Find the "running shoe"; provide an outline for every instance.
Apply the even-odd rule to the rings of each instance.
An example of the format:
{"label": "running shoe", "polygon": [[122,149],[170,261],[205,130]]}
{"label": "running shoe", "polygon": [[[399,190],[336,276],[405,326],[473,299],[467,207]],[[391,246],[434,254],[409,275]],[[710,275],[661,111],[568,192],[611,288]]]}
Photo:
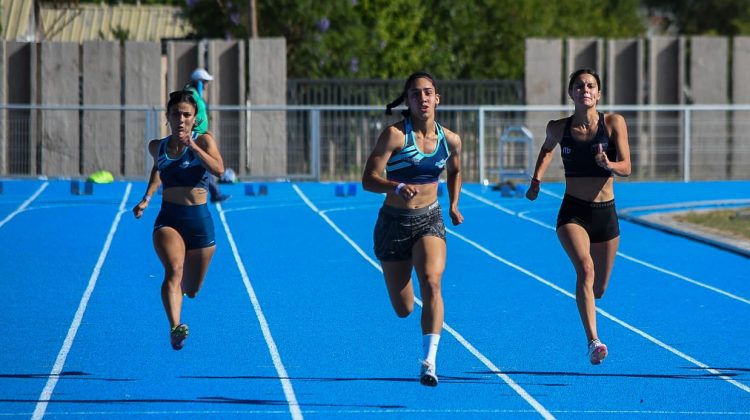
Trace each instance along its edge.
{"label": "running shoe", "polygon": [[425,386],[434,387],[438,386],[438,378],[436,374],[436,369],[435,365],[430,363],[427,361],[421,361],[420,383]]}
{"label": "running shoe", "polygon": [[606,345],[602,343],[597,339],[590,341],[588,346],[588,350],[587,355],[592,365],[597,365],[601,364],[608,354],[608,350]]}
{"label": "running shoe", "polygon": [[189,333],[189,327],[185,324],[179,324],[171,329],[170,336],[172,348],[175,350],[181,350],[184,346],[184,340],[188,337]]}

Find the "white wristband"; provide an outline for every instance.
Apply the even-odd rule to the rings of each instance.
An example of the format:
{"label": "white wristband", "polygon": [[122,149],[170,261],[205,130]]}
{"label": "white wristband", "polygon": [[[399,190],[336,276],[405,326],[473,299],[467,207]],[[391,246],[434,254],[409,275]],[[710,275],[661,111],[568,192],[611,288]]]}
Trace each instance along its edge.
{"label": "white wristband", "polygon": [[396,186],[395,191],[397,195],[401,193],[399,192],[407,185],[404,183],[400,183]]}
{"label": "white wristband", "polygon": [[143,200],[147,202],[150,202],[151,198],[151,196],[147,194],[143,196]]}

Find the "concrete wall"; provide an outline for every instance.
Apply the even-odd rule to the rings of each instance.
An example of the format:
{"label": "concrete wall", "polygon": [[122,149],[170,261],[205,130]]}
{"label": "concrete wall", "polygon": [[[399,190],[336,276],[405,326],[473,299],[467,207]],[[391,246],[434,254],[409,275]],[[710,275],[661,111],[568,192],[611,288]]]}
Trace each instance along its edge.
{"label": "concrete wall", "polygon": [[[251,39],[248,46],[249,78],[249,104],[281,105],[286,104],[286,44],[283,38]],[[282,111],[269,112],[255,111],[250,118],[250,142],[249,149],[248,170],[250,175],[262,177],[285,177],[287,170],[287,144],[286,113]]]}
{"label": "concrete wall", "polygon": [[[567,76],[578,67],[594,67],[602,78],[602,105],[661,105],[750,103],[750,84],[743,83],[750,65],[750,37],[736,37],[733,42],[733,59],[730,66],[729,37],[654,37],[645,39],[624,39],[608,40],[604,45],[600,39],[587,38],[559,39],[528,39],[526,43],[526,77],[525,81],[527,104],[571,104],[566,92]],[[684,114],[680,112],[651,111],[647,112],[621,112],[628,124],[634,175],[649,178],[678,178],[688,174],[697,179],[744,178],[750,176],[746,162],[750,161],[750,140],[745,133],[750,132],[750,113],[709,111],[694,112],[691,116],[690,156],[683,156],[685,145]],[[539,146],[543,138],[540,122],[547,117],[540,112],[526,118],[535,135],[535,147]],[[561,175],[559,159],[554,159],[550,176]],[[683,164],[687,157],[691,164],[687,172]],[[566,48],[559,48],[562,41]]]}
{"label": "concrete wall", "polygon": [[[79,110],[59,109],[61,110],[43,110],[39,112],[39,173],[73,177],[81,174],[81,152],[79,120]],[[33,84],[34,96],[42,105],[67,105],[80,103],[80,44],[67,42],[46,42],[39,44],[39,57],[38,80]]]}
{"label": "concrete wall", "polygon": [[[570,38],[565,41],[567,53],[565,63],[566,63],[564,85],[566,90],[570,75],[578,69],[583,68],[590,68],[594,69],[598,72],[604,68],[604,43],[602,39],[596,38]],[[603,88],[601,102],[606,104],[606,92]],[[572,105],[572,101],[567,94],[565,96],[566,102]]]}
{"label": "concrete wall", "polygon": [[[209,84],[208,93],[209,104],[241,105],[245,103],[246,82],[244,77],[237,77],[245,74],[246,43],[242,41],[238,42],[214,41],[207,44],[207,63],[205,67],[216,70],[212,72],[215,80]],[[210,106],[211,129],[217,140],[221,151],[225,166],[243,175],[247,172],[241,168],[246,168],[245,152],[246,124],[245,112],[239,111],[212,111]]]}
{"label": "concrete wall", "polygon": [[[565,76],[562,71],[563,61],[563,41],[559,39],[531,38],[526,40],[525,63],[525,96],[527,105],[539,105],[562,104],[566,100],[567,94],[564,80]],[[534,138],[532,148],[533,159],[536,159],[536,154],[546,138],[545,134],[547,122],[552,119],[561,118],[564,114],[553,112],[536,112],[527,114],[525,124],[532,133]],[[547,174],[552,177],[561,177],[563,172],[562,162],[555,158],[549,168]],[[497,141],[497,139],[485,139],[485,141]]]}
{"label": "concrete wall", "polygon": [[[34,173],[36,169],[36,144],[31,141],[32,121],[37,114],[26,110],[8,110],[1,113],[0,118],[7,123],[0,126],[0,148],[3,152],[0,161],[0,173]],[[33,44],[9,41],[0,43],[0,58],[3,62],[0,72],[0,102],[14,104],[26,104],[31,103],[33,66],[36,55],[36,48],[32,48]]]}
{"label": "concrete wall", "polygon": [[[167,103],[163,93],[165,89],[164,84],[165,72],[162,65],[161,47],[158,43],[129,41],[124,44],[123,51],[123,97],[122,104],[127,105],[146,105],[160,110]],[[124,170],[123,175],[129,177],[142,176],[149,171],[153,163],[151,158],[148,154],[146,146],[149,138],[161,124],[162,118],[160,114],[154,114],[141,111],[126,111],[124,118]]]}
{"label": "concrete wall", "polygon": [[[724,37],[693,37],[690,41],[691,45],[690,64],[690,99],[692,103],[705,104],[725,104],[730,102],[729,91],[730,70],[729,61],[729,40]],[[692,130],[691,139],[691,178],[706,179],[722,179],[728,177],[730,142],[728,132],[729,112],[721,111],[702,111],[693,113],[691,124]]]}
{"label": "concrete wall", "polygon": [[[121,123],[121,112],[117,110],[83,110],[82,115],[82,168],[83,174],[89,174],[98,170],[107,170],[114,174],[122,174],[123,150]],[[82,77],[83,91],[82,102],[88,105],[106,105],[119,104],[121,100],[120,96],[122,91],[121,80],[121,63],[120,44],[101,41],[87,41],[82,44]]]}
{"label": "concrete wall", "polygon": [[[650,104],[685,104],[685,99],[683,87],[685,86],[685,38],[673,37],[654,37],[647,40],[649,55],[647,73],[648,87],[648,99]],[[641,152],[647,155],[641,160],[646,164],[635,170],[640,170],[642,175],[649,177],[680,176],[682,172],[681,165],[683,158],[681,145],[682,141],[682,124],[678,120],[676,126],[670,126],[669,122],[679,118],[679,113],[657,112],[651,112],[646,122],[649,126],[648,135],[641,147]]]}
{"label": "concrete wall", "polygon": [[[146,150],[147,141],[169,134],[164,111],[168,92],[183,89],[195,67],[204,67],[217,78],[207,88],[207,101],[211,118],[209,128],[216,136],[226,164],[240,175],[286,176],[286,121],[284,112],[256,114],[253,120],[258,135],[257,150],[252,150],[247,111],[220,109],[224,107],[244,107],[247,103],[266,104],[286,104],[286,46],[283,38],[255,40],[249,45],[242,41],[169,41],[163,53],[161,43],[92,41],[82,43],[48,42],[38,43],[0,42],[0,104],[41,105],[39,110],[0,110],[0,174],[41,175],[73,177],[84,177],[94,171],[104,169],[120,177],[144,177],[153,163]],[[253,87],[253,98],[247,99],[248,81]],[[252,62],[254,73],[248,75],[247,62]],[[260,153],[253,164],[250,157],[256,153]]]}
{"label": "concrete wall", "polygon": [[[731,114],[732,128],[732,141],[730,145],[730,162],[732,163],[729,176],[733,179],[747,179],[750,175],[740,166],[740,162],[750,162],[750,111],[738,111]],[[744,81],[750,67],[750,37],[745,36],[733,38],[732,83],[732,90],[731,94],[733,103],[740,104],[750,104],[750,83]]]}

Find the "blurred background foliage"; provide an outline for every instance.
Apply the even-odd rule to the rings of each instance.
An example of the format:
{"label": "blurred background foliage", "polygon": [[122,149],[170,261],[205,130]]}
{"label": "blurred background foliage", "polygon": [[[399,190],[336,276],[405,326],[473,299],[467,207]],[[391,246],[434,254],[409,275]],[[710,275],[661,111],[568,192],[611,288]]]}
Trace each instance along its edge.
{"label": "blurred background foliage", "polygon": [[[524,69],[524,40],[529,37],[586,37],[621,38],[660,35],[750,35],[750,0],[463,0],[353,0],[136,0],[143,4],[166,4],[180,6],[194,29],[193,38],[243,39],[251,36],[286,38],[288,74],[289,78],[336,78],[379,79],[400,78],[417,68],[427,69],[445,79],[522,79]],[[136,3],[122,0],[114,3]]]}

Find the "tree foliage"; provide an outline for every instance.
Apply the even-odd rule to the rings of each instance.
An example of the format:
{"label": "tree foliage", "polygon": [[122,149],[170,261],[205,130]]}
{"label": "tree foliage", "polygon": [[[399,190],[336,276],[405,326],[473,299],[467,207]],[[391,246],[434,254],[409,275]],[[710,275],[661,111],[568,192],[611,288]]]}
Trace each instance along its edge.
{"label": "tree foliage", "polygon": [[643,0],[644,5],[652,15],[660,15],[663,21],[663,30],[682,35],[721,35],[725,36],[750,35],[750,0],[714,0],[710,1],[698,0]]}
{"label": "tree foliage", "polygon": [[[639,0],[567,0],[563,3],[546,0],[469,0],[458,2],[451,0],[335,0],[323,2],[308,0],[257,0],[259,36],[283,36],[287,43],[289,76],[300,78],[400,78],[417,69],[425,69],[447,79],[520,79],[523,73],[525,38],[532,37],[587,36],[610,37],[636,36],[645,32],[638,12]],[[246,2],[234,3],[223,0],[194,0],[186,5],[186,14],[200,36],[245,38],[250,21]]]}

